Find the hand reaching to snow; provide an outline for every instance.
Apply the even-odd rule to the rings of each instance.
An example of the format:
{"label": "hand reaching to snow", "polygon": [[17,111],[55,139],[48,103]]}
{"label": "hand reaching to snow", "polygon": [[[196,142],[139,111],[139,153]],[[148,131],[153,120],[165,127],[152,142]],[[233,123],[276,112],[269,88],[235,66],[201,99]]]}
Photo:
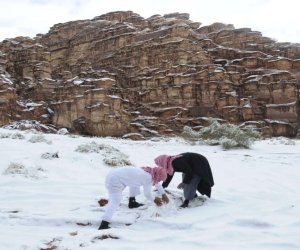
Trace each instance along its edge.
{"label": "hand reaching to snow", "polygon": [[169,199],[167,195],[165,194],[163,194],[162,197],[162,202],[163,202],[167,204],[169,203]]}
{"label": "hand reaching to snow", "polygon": [[161,206],[162,204],[162,199],[158,197],[155,197],[154,202],[157,206]]}

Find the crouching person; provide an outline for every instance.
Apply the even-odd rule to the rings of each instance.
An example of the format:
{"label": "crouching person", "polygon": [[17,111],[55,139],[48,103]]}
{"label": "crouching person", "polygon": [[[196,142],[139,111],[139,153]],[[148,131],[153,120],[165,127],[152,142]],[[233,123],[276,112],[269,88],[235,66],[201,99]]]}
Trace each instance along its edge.
{"label": "crouching person", "polygon": [[[121,201],[122,197],[122,192],[128,185],[129,189],[129,208],[133,208],[141,206],[142,204],[135,201],[135,196],[140,193],[140,188],[142,185],[143,189],[144,195],[150,202],[154,202],[157,206],[161,206],[163,202],[168,204],[169,200],[163,188],[160,183],[161,181],[165,181],[167,177],[167,173],[165,169],[161,167],[144,167],[140,168],[136,167],[123,167],[111,170],[106,177],[105,184],[109,194],[108,203],[100,225],[98,230],[106,229],[110,228],[108,223],[110,223],[114,213],[118,207]],[[156,187],[161,198],[159,197],[152,198],[152,184]]]}

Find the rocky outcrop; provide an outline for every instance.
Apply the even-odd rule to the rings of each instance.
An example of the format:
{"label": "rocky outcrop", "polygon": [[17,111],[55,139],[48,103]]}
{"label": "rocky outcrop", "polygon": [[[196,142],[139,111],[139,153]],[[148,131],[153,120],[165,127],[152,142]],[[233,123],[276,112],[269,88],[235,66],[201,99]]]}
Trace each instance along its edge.
{"label": "rocky outcrop", "polygon": [[187,13],[175,13],[162,16],[156,15],[146,19],[133,12],[111,12],[89,20],[83,20],[54,25],[46,35],[39,34],[33,39],[22,37],[4,40],[0,44],[0,126],[16,120],[33,119],[60,127],[66,127],[73,131],[84,134],[105,136],[110,135],[115,136],[132,135],[139,138],[161,134],[177,134],[181,132],[184,125],[194,126],[205,125],[205,117],[216,117],[235,124],[254,124],[267,136],[296,136],[299,130],[300,114],[299,94],[300,86],[300,44],[278,43],[249,28],[235,29],[233,25],[218,23],[202,27],[201,23],[191,21]]}

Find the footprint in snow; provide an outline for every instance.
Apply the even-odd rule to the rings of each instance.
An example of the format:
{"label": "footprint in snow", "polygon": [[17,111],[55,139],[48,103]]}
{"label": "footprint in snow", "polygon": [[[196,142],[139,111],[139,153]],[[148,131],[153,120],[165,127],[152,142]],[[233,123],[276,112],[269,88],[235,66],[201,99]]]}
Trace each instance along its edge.
{"label": "footprint in snow", "polygon": [[270,223],[261,220],[255,219],[237,219],[233,224],[244,227],[261,228],[267,228],[274,227],[274,225]]}

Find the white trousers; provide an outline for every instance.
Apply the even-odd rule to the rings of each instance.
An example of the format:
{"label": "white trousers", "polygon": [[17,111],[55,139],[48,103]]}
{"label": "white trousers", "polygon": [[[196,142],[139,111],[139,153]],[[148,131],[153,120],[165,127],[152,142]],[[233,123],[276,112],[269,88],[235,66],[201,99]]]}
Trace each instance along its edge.
{"label": "white trousers", "polygon": [[114,193],[109,193],[108,203],[106,207],[105,212],[102,218],[102,220],[109,222],[111,222],[111,220],[121,201],[122,196],[122,192],[116,192]]}
{"label": "white trousers", "polygon": [[[105,212],[102,218],[102,220],[109,222],[111,222],[113,215],[117,209],[120,204],[122,197],[122,192],[126,187],[125,185],[121,183],[118,177],[112,175],[108,175],[106,179],[106,180],[105,184],[109,194],[108,201],[108,203],[106,207]],[[140,194],[140,187],[130,187],[129,185],[129,195],[130,197],[134,197]]]}

